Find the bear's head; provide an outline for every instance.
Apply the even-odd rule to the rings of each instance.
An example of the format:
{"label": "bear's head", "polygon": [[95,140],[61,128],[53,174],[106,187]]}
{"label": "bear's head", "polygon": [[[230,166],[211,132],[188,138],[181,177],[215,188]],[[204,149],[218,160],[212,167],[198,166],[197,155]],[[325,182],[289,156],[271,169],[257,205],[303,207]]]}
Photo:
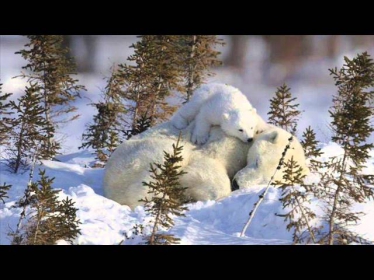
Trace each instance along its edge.
{"label": "bear's head", "polygon": [[249,148],[247,156],[247,166],[241,170],[234,176],[233,182],[233,189],[241,188],[248,188],[255,185],[268,184],[273,176],[273,182],[278,181],[283,182],[284,170],[284,164],[279,170],[278,168],[280,160],[287,145],[289,145],[289,148],[283,158],[283,162],[287,162],[292,156],[302,168],[302,174],[309,175],[309,170],[306,164],[303,148],[295,136],[291,142],[289,140],[292,136],[290,133],[280,128],[273,127],[257,136],[250,148]]}
{"label": "bear's head", "polygon": [[257,124],[258,118],[257,112],[255,108],[248,110],[233,110],[227,113],[224,113],[222,117],[221,127],[224,132],[228,135],[238,138],[244,142],[248,143],[252,142],[255,132]]}

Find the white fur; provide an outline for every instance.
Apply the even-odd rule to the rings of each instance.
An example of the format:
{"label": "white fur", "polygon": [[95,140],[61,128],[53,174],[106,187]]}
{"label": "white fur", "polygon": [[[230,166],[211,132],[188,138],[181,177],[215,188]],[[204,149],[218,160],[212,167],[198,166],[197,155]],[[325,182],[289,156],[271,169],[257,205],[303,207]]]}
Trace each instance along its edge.
{"label": "white fur", "polygon": [[[241,119],[230,128],[223,122],[218,125],[214,122],[210,122],[207,142],[201,146],[195,146],[190,140],[200,121],[199,117],[184,118],[189,125],[182,130],[174,125],[180,116],[175,115],[172,121],[158,125],[136,136],[120,145],[110,158],[106,166],[104,181],[104,192],[105,196],[118,202],[129,206],[133,208],[141,204],[139,200],[146,197],[150,198],[146,187],[142,186],[143,181],[148,182],[152,180],[150,176],[150,163],[156,162],[161,163],[165,160],[163,151],[172,152],[172,144],[176,143],[179,133],[182,136],[183,155],[182,169],[187,173],[180,178],[181,187],[186,187],[186,195],[196,200],[216,200],[231,194],[231,179],[234,179],[240,188],[247,188],[257,184],[264,184],[268,183],[278,164],[290,136],[288,132],[266,123],[255,111],[251,109],[251,116],[244,118],[252,123],[254,128],[250,128],[254,141],[249,144],[232,131],[237,131]],[[305,163],[304,151],[295,137],[288,151],[285,160],[286,161],[292,157],[301,165],[307,175],[309,171]],[[201,107],[198,115],[206,110],[213,110],[212,103],[206,108]],[[280,169],[275,176],[275,180],[282,180],[283,174]],[[213,88],[216,92],[220,88],[234,88],[223,85],[217,85]],[[228,125],[238,119],[233,118],[226,124]]]}
{"label": "white fur", "polygon": [[[176,142],[179,132],[169,121],[148,130],[125,142],[119,146],[110,158],[106,166],[104,181],[104,192],[105,196],[122,204],[126,204],[132,208],[142,204],[138,200],[145,197],[150,198],[147,192],[147,188],[142,185],[142,181],[150,182],[149,164],[155,162],[163,163],[163,151],[172,152],[172,144]],[[197,147],[188,141],[183,141],[183,161],[181,165],[186,174],[182,176],[180,180],[181,186],[187,188],[186,195],[196,200],[215,200],[231,194],[231,180],[236,173],[246,165],[246,157],[250,145],[235,138],[226,136],[220,127],[212,127],[208,142],[203,146]],[[194,127],[194,121],[182,133],[183,139],[189,139],[190,132]]]}
{"label": "white fur", "polygon": [[254,136],[257,124],[257,117],[256,109],[252,107],[246,96],[237,89],[231,86],[223,84],[210,84],[202,86],[195,92],[190,101],[180,108],[174,115],[171,120],[174,126],[178,129],[185,129],[191,121],[195,119],[196,123],[195,127],[192,132],[191,138],[191,142],[201,145],[207,142],[211,127],[215,125],[221,126],[222,130],[228,135],[236,137],[244,142],[251,141]]}
{"label": "white fur", "polygon": [[[234,179],[240,188],[248,188],[254,185],[263,184],[267,184],[270,180],[276,170],[285,148],[289,141],[287,140],[293,135],[282,129],[268,124],[263,132],[257,136],[253,144],[248,151],[247,162],[247,166],[235,175]],[[290,147],[285,155],[284,162],[287,162],[293,155],[293,159],[303,168],[303,174],[309,174],[309,170],[307,166],[303,149],[297,138],[293,137]],[[282,168],[276,172],[273,182],[278,181],[283,182],[284,168]]]}

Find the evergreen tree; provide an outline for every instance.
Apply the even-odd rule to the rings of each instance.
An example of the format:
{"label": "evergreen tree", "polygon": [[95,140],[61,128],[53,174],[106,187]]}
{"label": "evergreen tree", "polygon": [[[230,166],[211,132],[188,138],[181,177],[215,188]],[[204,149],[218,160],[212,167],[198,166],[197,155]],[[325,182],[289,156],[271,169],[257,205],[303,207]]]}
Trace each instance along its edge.
{"label": "evergreen tree", "polygon": [[220,53],[214,49],[218,45],[224,45],[223,39],[219,39],[214,35],[181,35],[179,39],[180,57],[180,63],[182,70],[181,74],[184,78],[185,82],[186,101],[188,102],[195,90],[201,86],[207,76],[212,76],[212,73],[209,68],[221,65],[223,63],[218,58]]}
{"label": "evergreen tree", "polygon": [[135,126],[131,129],[124,131],[126,138],[128,141],[131,137],[141,133],[147,130],[151,125],[151,119],[146,116],[147,115],[142,115],[136,122]]}
{"label": "evergreen tree", "polygon": [[5,203],[4,199],[7,198],[8,198],[7,193],[11,187],[11,185],[7,185],[6,183],[3,183],[3,186],[0,186],[0,200],[4,203]]}
{"label": "evergreen tree", "polygon": [[140,201],[145,203],[146,212],[150,214],[154,218],[151,235],[147,239],[147,244],[152,245],[166,245],[178,243],[179,239],[169,234],[161,233],[159,232],[161,228],[168,229],[174,225],[171,215],[184,216],[182,212],[188,208],[181,206],[181,198],[184,197],[184,192],[186,188],[181,187],[179,181],[180,176],[187,173],[179,169],[182,167],[178,164],[183,160],[181,153],[184,146],[180,146],[180,135],[177,142],[177,143],[173,145],[173,153],[171,154],[164,151],[164,160],[163,164],[155,163],[150,165],[151,178],[155,181],[143,182],[143,185],[149,188],[148,194],[152,194],[152,199],[145,198],[140,200]]}
{"label": "evergreen tree", "polygon": [[370,101],[373,100],[374,92],[367,89],[374,87],[374,63],[366,52],[358,55],[351,60],[345,57],[345,63],[339,71],[336,69],[330,69],[330,73],[333,77],[338,88],[338,93],[333,98],[333,105],[329,113],[332,118],[331,127],[333,131],[332,140],[343,147],[343,155],[332,159],[328,166],[329,172],[335,174],[335,176],[330,176],[320,183],[325,192],[324,197],[327,203],[327,210],[326,217],[329,226],[327,243],[331,245],[334,244],[344,244],[353,240],[357,242],[358,238],[353,234],[347,230],[346,226],[356,224],[360,219],[361,213],[352,211],[351,207],[353,203],[362,203],[369,197],[373,198],[374,196],[372,189],[366,186],[364,178],[359,174],[369,157],[369,151],[373,148],[373,144],[367,142],[368,138],[374,129],[370,123],[373,113]]}
{"label": "evergreen tree", "polygon": [[98,112],[94,117],[94,123],[87,128],[87,132],[82,135],[83,142],[81,148],[87,148],[91,147],[95,150],[96,158],[102,163],[98,163],[98,166],[102,166],[108,159],[117,147],[120,142],[119,133],[122,129],[123,123],[123,117],[125,110],[120,101],[121,91],[121,86],[119,82],[116,78],[117,74],[114,68],[110,77],[107,82],[102,102],[91,104],[96,107]]}
{"label": "evergreen tree", "polygon": [[302,136],[301,145],[303,146],[306,158],[310,158],[310,169],[314,171],[316,171],[322,166],[321,162],[315,159],[316,158],[320,157],[323,153],[322,153],[320,148],[318,148],[318,142],[316,139],[316,135],[313,129],[309,126],[310,127],[307,127]]}
{"label": "evergreen tree", "polygon": [[80,223],[76,216],[77,209],[74,208],[74,204],[69,198],[58,202],[58,194],[61,190],[56,190],[52,188],[54,178],[51,179],[45,175],[45,170],[39,170],[40,180],[35,183],[31,183],[29,187],[29,196],[27,200],[21,199],[19,204],[23,204],[27,203],[28,209],[27,222],[23,225],[21,230],[10,234],[13,238],[13,244],[26,245],[54,245],[59,240],[64,240],[72,242],[80,233],[79,226]]}
{"label": "evergreen tree", "polygon": [[12,129],[11,120],[8,116],[12,114],[10,110],[11,104],[6,100],[13,94],[9,93],[2,93],[2,84],[0,84],[0,145],[3,145],[8,144],[10,138],[10,134]]}
{"label": "evergreen tree", "polygon": [[60,202],[59,201],[56,211],[58,214],[58,216],[54,218],[55,227],[59,232],[54,236],[54,240],[63,240],[72,242],[81,232],[79,228],[80,221],[77,218],[77,213],[78,209],[74,207],[76,203],[67,197]]}
{"label": "evergreen tree", "polygon": [[11,107],[17,116],[12,121],[13,128],[12,137],[12,146],[8,150],[10,157],[7,162],[14,173],[18,172],[20,168],[24,169],[36,154],[38,159],[42,154],[41,146],[46,142],[47,135],[54,132],[54,128],[49,126],[44,116],[45,109],[39,104],[42,98],[38,93],[40,89],[34,82],[30,87],[26,87],[25,95],[18,99],[17,105],[14,101],[10,101]]}
{"label": "evergreen tree", "polygon": [[72,59],[66,56],[68,50],[62,46],[63,35],[28,35],[29,43],[24,46],[27,48],[15,53],[20,55],[29,63],[22,68],[31,72],[23,73],[19,77],[26,78],[29,83],[37,85],[38,93],[42,98],[40,102],[45,110],[44,112],[46,121],[48,126],[46,143],[41,147],[42,153],[44,159],[51,159],[57,154],[59,147],[54,138],[55,130],[50,128],[56,128],[57,124],[69,121],[79,117],[76,114],[68,119],[69,113],[75,112],[76,108],[71,104],[79,95],[79,91],[84,90],[83,86],[77,84],[78,81],[70,76],[76,74],[75,65]]}
{"label": "evergreen tree", "polygon": [[151,125],[164,121],[175,111],[176,107],[167,103],[165,99],[172,95],[172,90],[182,91],[180,71],[178,63],[178,50],[175,46],[178,36],[162,35],[145,35],[139,36],[141,40],[131,46],[134,50],[134,55],[129,56],[128,61],[136,65],[129,65],[123,64],[119,65],[119,80],[123,82],[124,88],[123,98],[126,105],[126,110],[130,115],[129,117],[130,121],[128,130],[134,129],[140,117],[145,116],[151,120]]}
{"label": "evergreen tree", "polygon": [[280,127],[293,134],[295,134],[296,130],[297,122],[299,119],[301,112],[296,108],[300,105],[294,103],[296,97],[293,98],[289,87],[285,84],[280,87],[278,87],[274,97],[270,101],[271,105],[270,106],[270,112],[268,112],[269,118],[268,122],[279,127]]}
{"label": "evergreen tree", "polygon": [[312,240],[313,244],[317,242],[316,237],[317,229],[311,226],[311,220],[315,218],[316,214],[305,204],[310,203],[311,195],[312,194],[304,184],[303,182],[306,176],[307,175],[302,175],[302,169],[292,157],[289,161],[284,163],[284,177],[283,175],[284,182],[275,181],[275,185],[278,185],[282,192],[280,200],[282,202],[283,208],[290,207],[290,211],[284,214],[277,214],[277,216],[284,217],[285,221],[289,221],[287,226],[287,230],[294,230],[293,237],[294,243],[300,243],[304,242],[308,243]]}

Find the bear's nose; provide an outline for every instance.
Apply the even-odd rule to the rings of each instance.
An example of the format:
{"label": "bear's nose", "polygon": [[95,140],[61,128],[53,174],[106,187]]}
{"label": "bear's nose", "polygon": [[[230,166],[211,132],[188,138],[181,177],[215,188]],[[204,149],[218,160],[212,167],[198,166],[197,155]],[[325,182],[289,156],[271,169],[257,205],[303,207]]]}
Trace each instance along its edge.
{"label": "bear's nose", "polygon": [[232,183],[232,191],[238,190],[239,188],[239,186],[236,180],[234,179]]}
{"label": "bear's nose", "polygon": [[253,138],[248,138],[247,141],[249,143],[253,141]]}

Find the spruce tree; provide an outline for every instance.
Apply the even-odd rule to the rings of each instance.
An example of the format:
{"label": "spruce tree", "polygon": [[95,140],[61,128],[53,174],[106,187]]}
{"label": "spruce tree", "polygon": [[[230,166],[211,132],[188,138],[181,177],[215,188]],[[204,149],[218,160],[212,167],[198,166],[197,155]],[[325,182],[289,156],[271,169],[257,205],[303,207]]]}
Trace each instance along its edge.
{"label": "spruce tree", "polygon": [[88,148],[92,147],[95,151],[96,157],[101,163],[97,163],[97,166],[102,166],[108,159],[117,147],[120,142],[119,134],[122,130],[123,122],[123,116],[125,111],[124,107],[120,101],[121,91],[121,85],[117,79],[117,74],[115,69],[113,67],[111,76],[107,82],[103,96],[103,100],[98,103],[91,104],[97,108],[97,113],[94,117],[93,124],[87,127],[87,132],[82,135],[82,146],[79,148]]}
{"label": "spruce tree", "polygon": [[322,166],[321,162],[315,159],[316,158],[320,157],[323,153],[321,152],[321,148],[318,148],[318,142],[316,139],[316,135],[313,129],[309,126],[310,127],[307,127],[302,136],[302,140],[300,142],[303,147],[305,154],[306,158],[310,158],[310,168],[312,171],[316,171]]}
{"label": "spruce tree", "polygon": [[46,142],[41,148],[42,150],[43,159],[52,159],[57,153],[60,146],[56,144],[55,133],[55,129],[57,125],[77,118],[77,113],[72,116],[69,114],[75,112],[77,108],[72,105],[76,98],[79,97],[79,92],[85,88],[77,83],[79,81],[70,76],[76,74],[75,65],[72,59],[66,56],[68,50],[62,46],[63,35],[28,35],[29,43],[24,46],[27,48],[15,53],[21,55],[28,63],[22,68],[29,71],[29,73],[22,73],[19,77],[26,78],[29,83],[37,85],[38,93],[42,98],[39,102],[45,110],[44,113],[48,128],[49,126]]}
{"label": "spruce tree", "polygon": [[0,200],[4,203],[5,203],[4,199],[7,198],[8,198],[7,193],[11,187],[11,185],[7,185],[4,181],[3,186],[0,186]]}
{"label": "spruce tree", "polygon": [[364,52],[351,60],[345,56],[345,63],[340,70],[335,69],[330,69],[330,73],[333,77],[336,85],[338,89],[338,93],[333,97],[333,106],[329,112],[332,119],[331,126],[333,133],[332,140],[338,144],[343,148],[343,156],[335,157],[329,163],[329,173],[333,173],[336,176],[330,176],[319,184],[324,187],[325,192],[324,197],[327,203],[327,209],[326,218],[329,226],[327,243],[331,245],[336,244],[343,244],[353,241],[359,241],[356,235],[347,230],[346,226],[355,224],[360,220],[361,212],[353,212],[352,207],[353,203],[363,203],[368,197],[374,198],[373,190],[366,185],[364,178],[359,174],[369,158],[369,151],[373,148],[373,144],[367,142],[370,135],[374,130],[373,126],[370,123],[373,113],[370,101],[373,100],[374,92],[369,90],[374,84],[374,63],[368,54]]}
{"label": "spruce tree", "polygon": [[55,225],[54,228],[58,229],[58,233],[54,236],[54,240],[62,240],[69,241],[72,243],[75,238],[80,235],[81,232],[79,228],[80,221],[77,218],[77,213],[78,209],[75,206],[75,202],[67,197],[58,203],[57,211],[58,216],[54,218]]}
{"label": "spruce tree", "polygon": [[148,193],[153,197],[150,199],[146,198],[139,200],[145,203],[146,212],[154,218],[153,222],[151,235],[147,237],[147,245],[166,245],[178,243],[179,238],[176,238],[172,235],[160,232],[161,228],[166,230],[171,228],[174,224],[171,215],[180,216],[184,216],[183,211],[188,208],[181,206],[181,198],[184,197],[184,192],[186,188],[180,186],[179,179],[185,172],[181,170],[180,163],[183,159],[181,155],[183,148],[180,144],[180,135],[177,142],[177,143],[173,145],[173,153],[171,154],[164,151],[164,160],[163,164],[158,163],[150,164],[151,177],[154,181],[147,182],[143,182],[143,185],[149,188]]}
{"label": "spruce tree", "polygon": [[269,117],[268,122],[269,123],[282,128],[291,133],[295,135],[297,123],[299,119],[301,112],[297,108],[300,104],[295,103],[296,97],[293,98],[289,87],[285,84],[281,85],[283,86],[278,87],[274,97],[270,101],[270,112],[268,112]]}
{"label": "spruce tree", "polygon": [[12,129],[11,118],[8,117],[13,113],[9,110],[11,109],[11,105],[7,99],[13,94],[9,93],[2,93],[2,85],[0,82],[0,145],[4,145],[9,143],[10,135]]}
{"label": "spruce tree", "polygon": [[126,130],[124,131],[124,135],[125,135],[127,140],[129,140],[131,137],[141,133],[147,130],[151,125],[151,119],[145,115],[143,115],[139,117],[134,126],[132,129]]}
{"label": "spruce tree", "polygon": [[287,207],[291,208],[286,214],[277,214],[277,216],[284,217],[285,221],[289,221],[287,228],[289,231],[293,229],[293,239],[294,243],[300,243],[304,242],[309,243],[311,242],[316,243],[317,241],[316,237],[317,233],[317,229],[311,226],[311,220],[315,218],[316,214],[306,205],[311,202],[312,194],[304,184],[304,180],[307,175],[302,175],[302,169],[298,163],[292,157],[289,161],[284,163],[284,177],[283,175],[284,182],[275,181],[275,185],[278,185],[282,192],[280,200],[283,206],[283,209]]}
{"label": "spruce tree", "polygon": [[64,240],[72,242],[80,234],[79,225],[80,223],[76,216],[77,209],[74,207],[74,203],[68,198],[60,202],[58,199],[58,194],[61,190],[56,190],[52,188],[54,178],[50,178],[45,175],[45,170],[39,170],[40,179],[36,182],[30,184],[27,199],[22,198],[18,204],[20,207],[25,205],[28,209],[26,223],[23,224],[20,230],[10,234],[13,238],[12,244],[23,245],[54,245],[59,240]]}
{"label": "spruce tree", "polygon": [[181,35],[179,39],[179,49],[180,47],[179,56],[180,60],[179,65],[181,65],[182,71],[181,75],[184,77],[186,99],[187,103],[195,90],[201,86],[207,76],[212,76],[213,74],[209,68],[221,65],[223,63],[218,58],[220,52],[216,51],[215,49],[217,45],[224,45],[223,39],[219,39],[214,35]]}
{"label": "spruce tree", "polygon": [[12,119],[13,130],[12,133],[12,145],[8,150],[10,156],[8,160],[8,164],[13,172],[17,173],[20,169],[24,169],[28,166],[29,162],[36,154],[38,159],[43,156],[41,147],[45,144],[49,133],[54,133],[54,128],[49,126],[44,114],[45,110],[40,104],[42,98],[39,94],[40,88],[36,83],[31,83],[30,87],[26,87],[25,91],[25,95],[19,98],[17,105],[14,101],[10,101],[11,107],[15,112],[16,117]]}
{"label": "spruce tree", "polygon": [[178,62],[178,50],[175,46],[178,36],[164,35],[145,35],[139,37],[141,40],[131,46],[135,53],[128,58],[129,62],[136,65],[131,65],[123,64],[119,65],[119,80],[123,81],[124,89],[123,98],[126,105],[126,109],[129,114],[130,121],[128,130],[134,129],[140,117],[145,116],[150,119],[152,126],[165,120],[175,111],[176,107],[167,103],[165,99],[172,95],[172,90],[182,90],[181,84],[181,77]]}

